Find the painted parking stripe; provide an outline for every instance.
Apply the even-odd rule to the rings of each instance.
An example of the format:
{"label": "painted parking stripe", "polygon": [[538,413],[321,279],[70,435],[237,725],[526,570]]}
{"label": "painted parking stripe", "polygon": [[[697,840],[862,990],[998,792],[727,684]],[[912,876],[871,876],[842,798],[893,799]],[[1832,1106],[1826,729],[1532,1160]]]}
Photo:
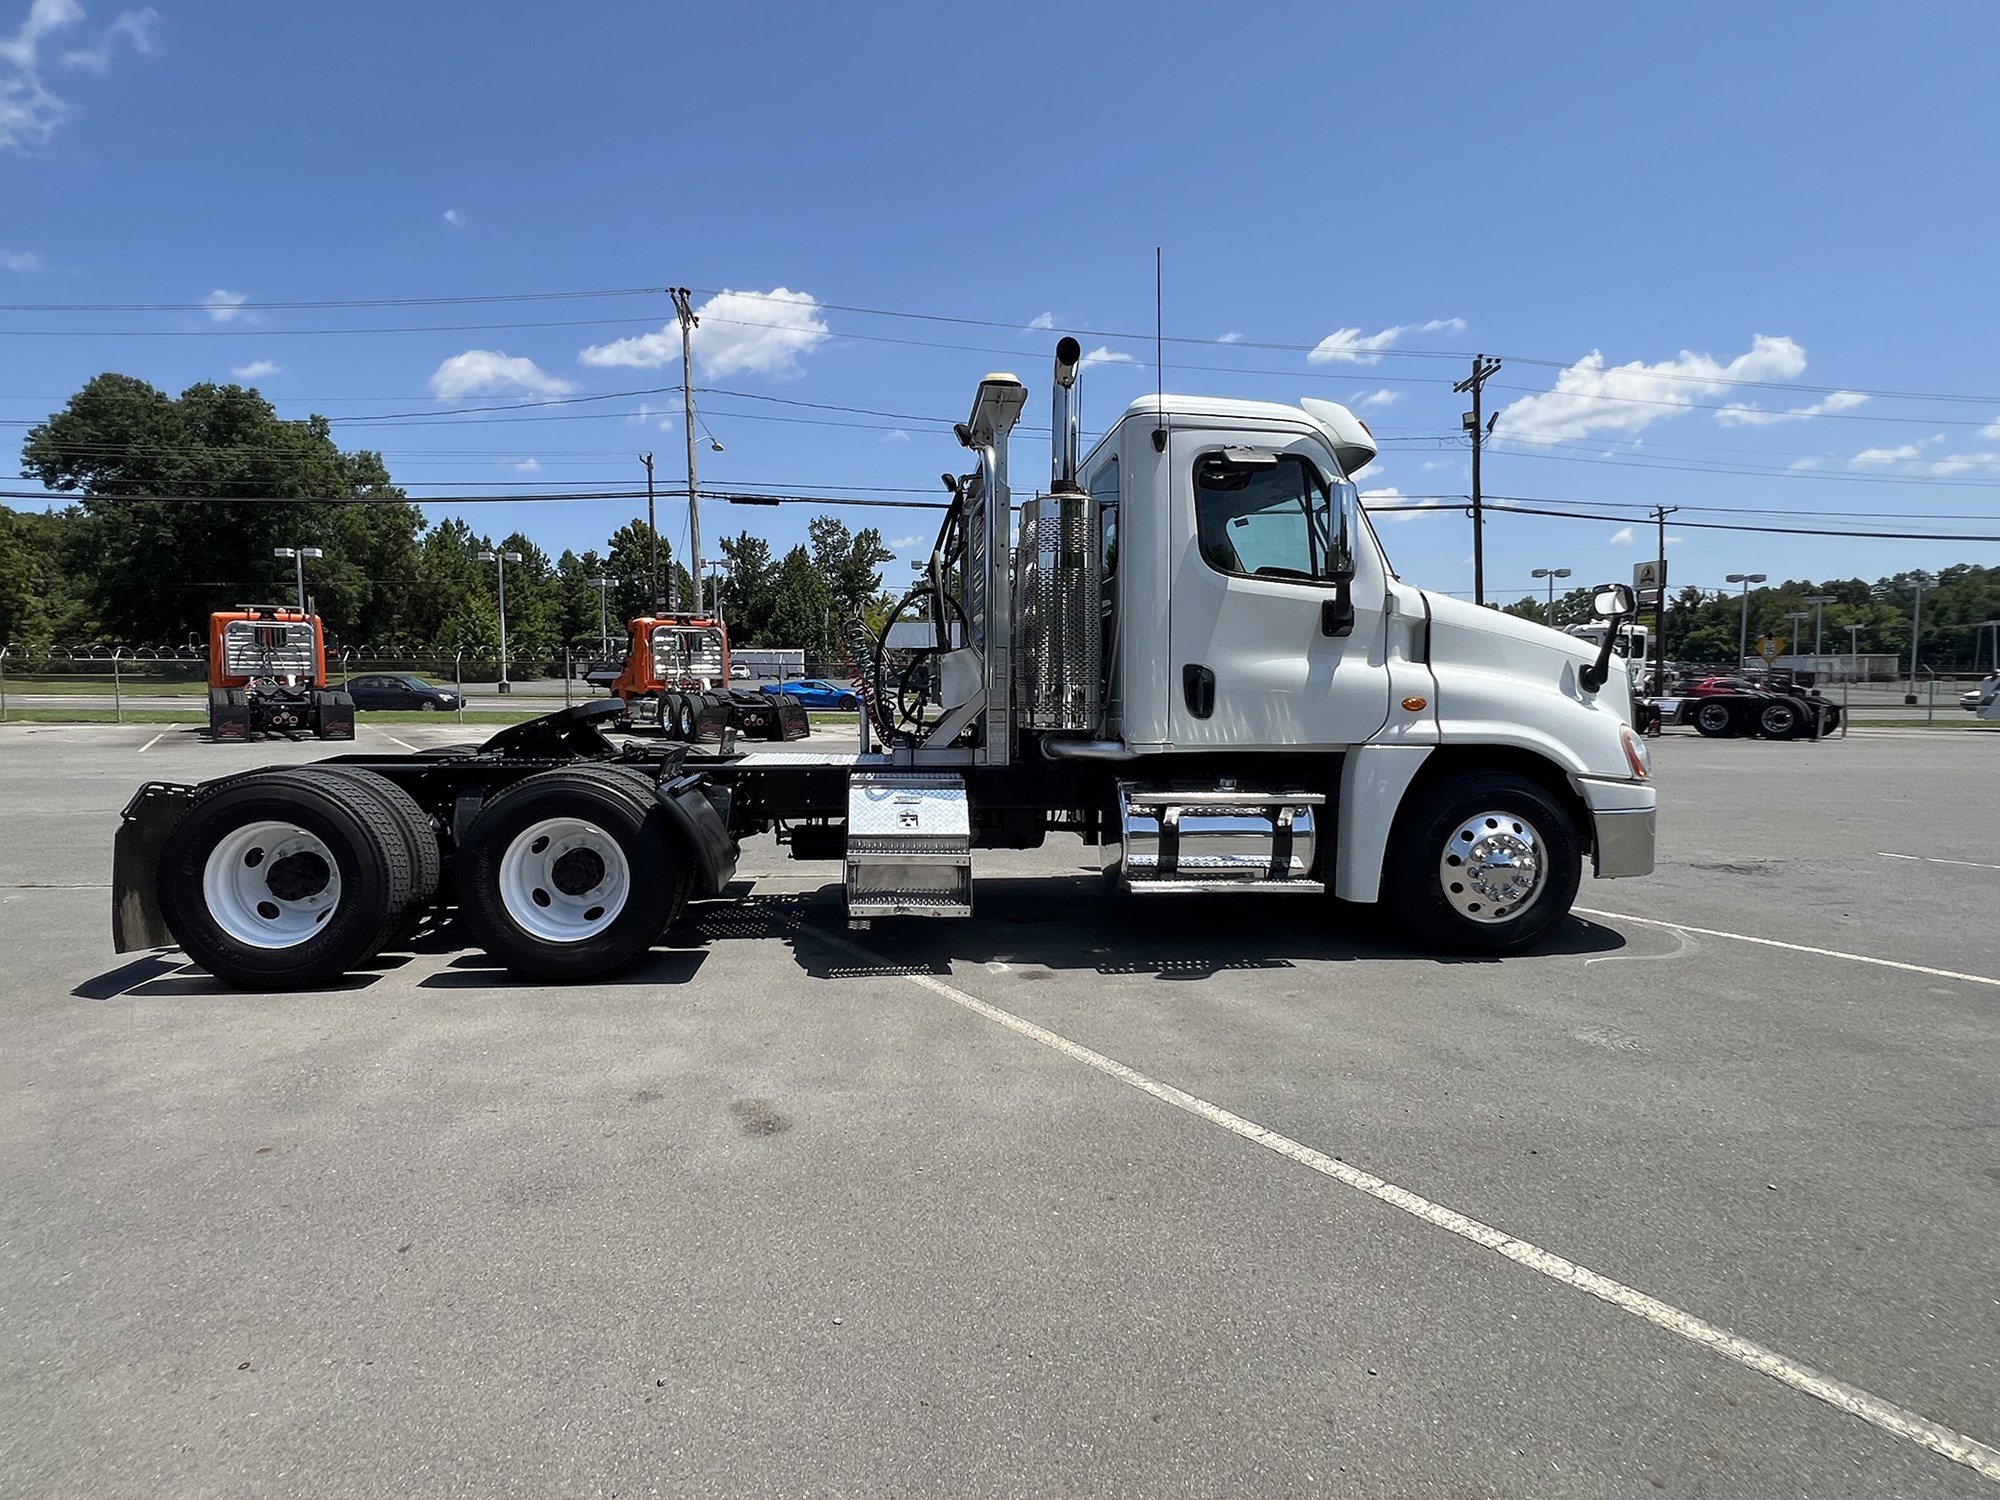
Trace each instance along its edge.
{"label": "painted parking stripe", "polygon": [[[931,974],[903,971],[899,977],[1087,1067],[1425,1222],[1503,1256],[1543,1276],[1589,1294],[1621,1310],[1970,1469],[1989,1481],[2000,1483],[2000,1450],[1810,1367],[1665,1302],[1307,1146],[978,998]],[[899,968],[862,945],[807,923],[774,904],[770,909],[784,924],[878,968]]]}
{"label": "painted parking stripe", "polygon": [[137,753],[144,753],[164,738],[172,731],[162,731],[157,734],[140,747]]}
{"label": "painted parking stripe", "polygon": [[1898,853],[1879,852],[1879,856],[1890,859],[1993,870],[2000,870],[2000,864],[1993,864],[1936,857],[1916,856]]}
{"label": "painted parking stripe", "polygon": [[1829,949],[1627,914],[1573,907],[1572,911],[1579,915],[1629,922],[1790,951],[1992,987],[2000,988],[2000,978],[1980,975]]}
{"label": "painted parking stripe", "polygon": [[377,728],[375,732],[383,735],[383,737],[413,752],[417,751],[419,747]]}

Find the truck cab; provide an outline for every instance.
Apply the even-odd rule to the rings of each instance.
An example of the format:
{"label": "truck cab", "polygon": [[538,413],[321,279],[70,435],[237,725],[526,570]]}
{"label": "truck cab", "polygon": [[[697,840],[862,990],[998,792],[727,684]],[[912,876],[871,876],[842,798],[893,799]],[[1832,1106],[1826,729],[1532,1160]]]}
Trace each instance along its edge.
{"label": "truck cab", "polygon": [[309,733],[326,740],[354,739],[354,710],[351,696],[330,687],[326,675],[324,634],[317,615],[276,605],[248,604],[211,614],[209,637],[209,728],[213,741],[244,740],[263,734],[295,735]]}
{"label": "truck cab", "polygon": [[720,741],[730,729],[749,739],[796,739],[810,733],[806,712],[797,704],[731,690],[732,663],[726,624],[716,615],[689,613],[643,615],[628,622],[629,647],[622,667],[608,689],[625,704],[624,727],[656,728],[671,738],[691,742]]}

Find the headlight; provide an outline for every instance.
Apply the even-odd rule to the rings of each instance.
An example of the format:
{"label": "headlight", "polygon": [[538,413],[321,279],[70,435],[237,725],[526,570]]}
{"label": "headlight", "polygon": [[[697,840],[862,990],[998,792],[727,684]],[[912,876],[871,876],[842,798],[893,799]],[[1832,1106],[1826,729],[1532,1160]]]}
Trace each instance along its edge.
{"label": "headlight", "polygon": [[1642,738],[1629,726],[1621,726],[1620,734],[1627,761],[1635,779],[1644,780],[1650,777],[1650,753]]}

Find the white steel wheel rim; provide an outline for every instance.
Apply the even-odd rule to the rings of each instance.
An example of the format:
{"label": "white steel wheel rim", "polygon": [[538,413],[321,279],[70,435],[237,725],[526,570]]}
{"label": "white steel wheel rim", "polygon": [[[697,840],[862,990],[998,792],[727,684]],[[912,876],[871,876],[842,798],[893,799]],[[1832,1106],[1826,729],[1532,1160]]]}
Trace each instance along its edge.
{"label": "white steel wheel rim", "polygon": [[328,845],[315,835],[291,823],[267,820],[245,824],[224,836],[207,857],[202,876],[203,901],[212,920],[228,938],[245,946],[273,950],[295,947],[319,933],[338,906],[341,893],[339,867]]}
{"label": "white steel wheel rim", "polygon": [[1452,831],[1439,858],[1438,875],[1447,902],[1462,916],[1478,924],[1508,921],[1534,902],[1548,880],[1545,842],[1531,821],[1516,813],[1489,810],[1465,819]]}
{"label": "white steel wheel rim", "polygon": [[509,843],[500,860],[499,893],[507,914],[522,931],[537,939],[557,944],[581,942],[604,932],[624,909],[631,891],[630,867],[622,848],[603,827],[582,818],[562,817],[542,820],[521,831]]}

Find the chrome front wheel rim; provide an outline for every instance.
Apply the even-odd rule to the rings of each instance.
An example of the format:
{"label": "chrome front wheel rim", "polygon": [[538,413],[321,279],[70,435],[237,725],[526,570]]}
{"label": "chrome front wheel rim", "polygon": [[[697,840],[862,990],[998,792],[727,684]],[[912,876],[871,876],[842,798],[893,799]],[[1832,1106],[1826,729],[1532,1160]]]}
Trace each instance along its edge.
{"label": "chrome front wheel rim", "polygon": [[1489,810],[1466,819],[1453,830],[1439,858],[1438,876],[1445,899],[1462,916],[1479,924],[1510,920],[1534,902],[1548,881],[1545,841],[1529,819],[1515,813]]}
{"label": "chrome front wheel rim", "polygon": [[227,938],[243,945],[268,950],[291,948],[309,939],[324,927],[340,901],[341,883],[338,866],[328,845],[315,835],[291,823],[267,820],[245,824],[222,837],[204,863],[202,882],[204,902],[211,919]]}
{"label": "chrome front wheel rim", "polygon": [[532,937],[551,943],[576,943],[599,935],[615,921],[631,896],[630,864],[616,840],[603,827],[582,818],[565,817],[542,820],[523,830],[510,841],[501,859],[498,891],[507,914],[520,929]]}

